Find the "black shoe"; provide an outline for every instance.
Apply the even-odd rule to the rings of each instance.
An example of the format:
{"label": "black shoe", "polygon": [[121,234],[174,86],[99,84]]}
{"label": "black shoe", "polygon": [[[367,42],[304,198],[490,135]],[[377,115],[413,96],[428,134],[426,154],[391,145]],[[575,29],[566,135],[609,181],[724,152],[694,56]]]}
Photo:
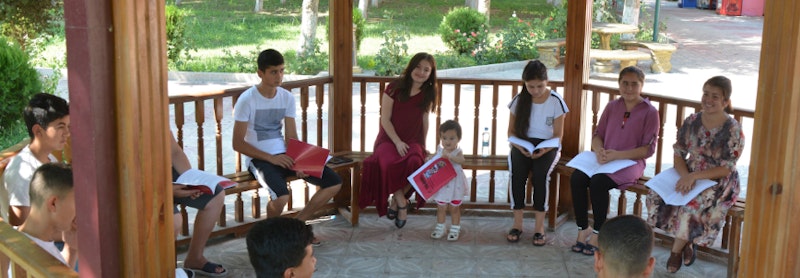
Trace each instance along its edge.
{"label": "black shoe", "polygon": [[[405,225],[407,221],[406,219],[400,219],[399,216],[399,211],[408,209],[407,208],[407,205],[403,207],[398,206],[398,213],[395,219],[395,224],[397,228],[403,228]],[[388,213],[387,216],[388,218]]]}
{"label": "black shoe", "polygon": [[389,206],[387,210],[387,214],[386,215],[387,219],[391,220],[395,220],[398,214],[398,211],[391,208],[391,206]]}

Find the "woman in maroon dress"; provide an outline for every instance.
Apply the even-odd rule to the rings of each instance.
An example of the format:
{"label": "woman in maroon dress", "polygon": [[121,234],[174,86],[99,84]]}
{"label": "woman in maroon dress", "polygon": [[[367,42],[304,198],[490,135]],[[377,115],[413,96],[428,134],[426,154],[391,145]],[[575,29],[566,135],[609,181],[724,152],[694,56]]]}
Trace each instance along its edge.
{"label": "woman in maroon dress", "polygon": [[[426,150],[425,141],[428,128],[428,113],[435,111],[434,101],[436,97],[436,65],[433,56],[427,53],[422,52],[416,54],[411,60],[401,76],[387,86],[381,99],[381,107],[380,130],[374,144],[374,153],[363,162],[362,183],[359,203],[361,208],[374,204],[380,216],[386,215],[390,219],[394,219],[396,227],[401,228],[406,224],[408,199],[412,190],[406,178],[424,164]],[[393,193],[393,202],[388,205],[388,196]],[[417,206],[422,205],[421,199]]]}

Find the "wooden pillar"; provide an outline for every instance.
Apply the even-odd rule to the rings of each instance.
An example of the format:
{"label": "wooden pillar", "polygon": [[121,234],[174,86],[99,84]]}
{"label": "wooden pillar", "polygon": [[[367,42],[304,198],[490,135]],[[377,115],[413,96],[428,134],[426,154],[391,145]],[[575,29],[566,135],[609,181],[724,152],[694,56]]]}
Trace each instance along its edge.
{"label": "wooden pillar", "polygon": [[567,3],[569,28],[567,28],[566,51],[570,55],[566,55],[564,75],[564,98],[571,112],[566,114],[562,154],[563,156],[572,157],[576,155],[582,150],[585,136],[591,136],[582,132],[586,124],[582,121],[586,106],[583,90],[583,84],[587,83],[589,78],[589,56],[591,29],[592,0],[572,0]]}
{"label": "wooden pillar", "polygon": [[98,0],[65,0],[65,21],[66,27],[73,155],[73,168],[75,173],[77,218],[79,234],[80,277],[174,277],[175,259],[172,225],[171,191],[169,185],[167,117],[165,18],[163,1],[148,0],[144,1],[132,0],[106,1]]}
{"label": "wooden pillar", "polygon": [[352,64],[353,56],[353,23],[352,18],[353,0],[348,0],[336,1],[330,1],[330,20],[332,28],[329,40],[331,42],[329,51],[330,55],[329,67],[333,78],[329,98],[329,111],[331,111],[328,134],[332,151],[336,152],[352,150],[353,125],[352,118],[352,97],[353,88],[352,84],[353,70]]}
{"label": "wooden pillar", "polygon": [[[797,39],[800,35],[800,4],[796,1],[766,1],[756,110],[753,137],[750,142],[753,155],[750,162],[741,259],[738,273],[740,277],[798,277],[800,273],[800,222],[797,217],[800,213],[800,122],[800,114],[797,109],[800,105],[800,43]],[[736,84],[734,79],[734,93],[746,94],[751,92],[736,91]]]}

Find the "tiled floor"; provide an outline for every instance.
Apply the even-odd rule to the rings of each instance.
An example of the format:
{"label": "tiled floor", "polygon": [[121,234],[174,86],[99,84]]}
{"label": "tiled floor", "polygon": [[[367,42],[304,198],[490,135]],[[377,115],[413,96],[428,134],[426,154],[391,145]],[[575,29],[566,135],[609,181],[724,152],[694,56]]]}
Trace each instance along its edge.
{"label": "tiled floor", "polygon": [[[351,227],[349,222],[341,218],[323,220],[313,224],[315,234],[323,241],[323,245],[315,248],[317,263],[315,277],[593,277],[593,257],[571,252],[568,248],[574,243],[576,232],[574,222],[568,222],[552,232],[547,232],[547,246],[537,248],[531,244],[533,221],[526,219],[522,241],[515,244],[506,242],[505,234],[511,225],[510,211],[507,216],[463,216],[461,238],[455,242],[449,242],[444,239],[434,240],[429,237],[436,218],[431,214],[410,215],[408,223],[403,229],[397,229],[389,219],[379,218],[373,213],[362,214],[359,227]],[[223,264],[231,274],[227,277],[255,277],[249,261],[244,240],[240,238],[217,239],[206,248],[205,253],[209,260]],[[654,277],[700,277],[709,278],[726,276],[726,265],[700,257],[694,265],[682,268],[676,275],[667,273],[664,266],[669,253],[667,249],[656,244],[654,255],[656,259],[656,269]],[[184,254],[179,254],[179,261]]]}

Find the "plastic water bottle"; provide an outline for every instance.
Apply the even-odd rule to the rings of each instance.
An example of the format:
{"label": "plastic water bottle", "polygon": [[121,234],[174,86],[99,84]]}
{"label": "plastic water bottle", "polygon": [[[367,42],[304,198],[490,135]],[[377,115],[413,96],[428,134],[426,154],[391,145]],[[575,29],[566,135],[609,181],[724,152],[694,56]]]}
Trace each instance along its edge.
{"label": "plastic water bottle", "polygon": [[490,135],[488,127],[484,127],[484,131],[482,134],[481,152],[481,156],[485,157],[489,156],[489,147]]}

